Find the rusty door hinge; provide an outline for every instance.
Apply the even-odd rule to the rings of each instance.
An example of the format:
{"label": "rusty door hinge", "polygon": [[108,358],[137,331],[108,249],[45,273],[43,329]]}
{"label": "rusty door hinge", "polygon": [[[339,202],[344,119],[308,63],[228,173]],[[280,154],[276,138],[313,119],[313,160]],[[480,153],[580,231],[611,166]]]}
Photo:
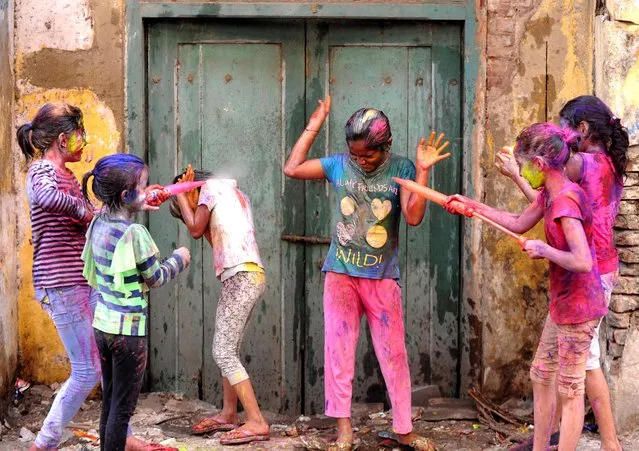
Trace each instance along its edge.
{"label": "rusty door hinge", "polygon": [[315,236],[307,236],[291,234],[282,234],[281,240],[296,243],[300,243],[316,245],[329,244],[331,243],[331,238],[327,237]]}

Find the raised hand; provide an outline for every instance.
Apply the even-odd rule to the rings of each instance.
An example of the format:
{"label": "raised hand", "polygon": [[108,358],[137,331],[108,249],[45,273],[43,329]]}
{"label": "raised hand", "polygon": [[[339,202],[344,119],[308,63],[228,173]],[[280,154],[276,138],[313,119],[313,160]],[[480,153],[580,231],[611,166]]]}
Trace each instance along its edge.
{"label": "raised hand", "polygon": [[508,177],[512,178],[516,177],[519,173],[519,166],[514,156],[512,151],[512,147],[504,146],[501,151],[496,154],[495,157],[494,164],[502,174]]}
{"label": "raised hand", "polygon": [[[197,208],[197,204],[199,199],[199,193],[197,189],[194,189],[184,194],[187,200],[188,204],[192,211],[193,211]],[[193,169],[191,164],[189,164],[186,171],[184,175],[178,179],[178,182],[186,182],[195,181],[195,173]]]}
{"label": "raised hand", "polygon": [[416,156],[416,164],[419,169],[426,171],[435,164],[451,156],[451,153],[441,154],[449,145],[449,141],[445,141],[442,145],[441,143],[445,136],[442,132],[435,141],[436,132],[432,130],[427,144],[423,136],[417,147]]}
{"label": "raised hand", "polygon": [[316,109],[311,116],[305,130],[316,132],[320,132],[319,131],[330,111],[331,101],[330,94],[324,99],[318,101],[318,105]]}

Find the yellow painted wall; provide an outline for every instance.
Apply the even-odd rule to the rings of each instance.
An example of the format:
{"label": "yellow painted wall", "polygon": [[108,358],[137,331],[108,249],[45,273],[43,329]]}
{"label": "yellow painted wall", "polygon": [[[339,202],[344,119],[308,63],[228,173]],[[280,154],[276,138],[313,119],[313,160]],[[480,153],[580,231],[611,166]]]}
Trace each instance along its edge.
{"label": "yellow painted wall", "polygon": [[[505,145],[511,145],[520,131],[531,123],[558,120],[558,113],[565,102],[576,96],[593,92],[593,33],[594,5],[591,0],[540,0],[529,2],[514,2],[503,0],[488,0],[488,23],[486,117],[486,149],[473,149],[479,155],[484,189],[474,196],[494,206],[514,212],[522,212],[528,203],[511,180],[501,175],[494,166],[494,155]],[[546,261],[529,259],[512,240],[488,227],[476,225],[482,229],[482,246],[478,264],[482,265],[481,306],[483,329],[483,390],[491,397],[498,400],[529,395],[531,390],[528,372],[547,311],[548,274]],[[543,239],[543,230],[539,224],[528,236]]]}
{"label": "yellow painted wall", "polygon": [[[99,157],[124,150],[122,142],[124,108],[124,0],[68,0],[63,4],[56,2],[43,3],[38,0],[15,0],[15,30],[14,39],[15,75],[15,124],[20,125],[30,120],[45,102],[66,102],[82,108],[88,143],[85,158],[92,157],[92,161],[83,161],[69,166],[79,180],[86,171],[91,169]],[[29,213],[25,192],[26,169],[21,152],[14,139],[12,151],[16,161],[13,171],[16,190],[17,218],[17,275],[18,295],[19,375],[28,380],[41,383],[62,382],[68,377],[70,370],[66,354],[51,320],[35,300],[32,283],[32,250]]]}
{"label": "yellow painted wall", "polygon": [[[28,214],[28,206],[24,189],[26,171],[18,170],[17,175],[19,214],[18,246],[19,274],[20,279],[19,292],[19,327],[21,376],[42,383],[58,382],[67,379],[69,372],[68,359],[51,320],[35,300],[31,273],[33,249]],[[88,143],[84,161],[69,165],[79,181],[85,172],[90,171],[98,158],[118,151],[120,136],[113,114],[95,94],[88,90],[70,90],[54,89],[37,91],[20,97],[17,107],[17,123],[22,124],[33,117],[41,105],[48,102],[66,102],[79,107],[83,110]]]}

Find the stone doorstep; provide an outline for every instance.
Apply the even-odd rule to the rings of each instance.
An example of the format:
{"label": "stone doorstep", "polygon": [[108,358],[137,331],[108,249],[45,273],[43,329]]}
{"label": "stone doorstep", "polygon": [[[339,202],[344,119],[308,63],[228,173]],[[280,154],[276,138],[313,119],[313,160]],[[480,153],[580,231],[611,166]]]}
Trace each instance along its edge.
{"label": "stone doorstep", "polygon": [[428,421],[457,420],[469,420],[473,421],[478,419],[478,414],[472,399],[440,398],[433,398],[429,400],[428,405],[424,410],[421,416],[421,420]]}
{"label": "stone doorstep", "polygon": [[427,407],[430,399],[435,398],[441,398],[442,396],[439,386],[435,385],[425,385],[412,388],[411,396],[412,406],[418,406]]}

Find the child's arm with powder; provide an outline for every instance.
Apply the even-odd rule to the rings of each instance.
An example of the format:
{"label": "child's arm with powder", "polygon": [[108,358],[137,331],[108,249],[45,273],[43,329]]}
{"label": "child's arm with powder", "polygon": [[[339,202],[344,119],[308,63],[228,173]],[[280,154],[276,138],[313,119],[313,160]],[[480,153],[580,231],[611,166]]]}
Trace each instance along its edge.
{"label": "child's arm with powder", "polygon": [[33,201],[37,204],[45,211],[51,213],[56,213],[78,221],[84,223],[90,222],[93,216],[91,210],[83,198],[74,197],[60,190],[55,177],[55,169],[43,165],[32,171],[31,175],[32,183],[32,191]]}
{"label": "child's arm with powder", "polygon": [[[462,195],[456,194],[448,198],[448,202],[457,201],[464,203],[473,210],[513,232],[521,234],[526,232],[536,225],[543,217],[544,212],[540,205],[536,202],[531,203],[521,214],[515,214],[494,208],[477,201],[468,198]],[[451,213],[457,213],[457,210],[446,208]]]}
{"label": "child's arm with powder", "polygon": [[[181,247],[173,251],[173,254],[161,262],[153,255],[146,257],[150,253],[141,249],[148,249],[150,245],[155,246],[152,239],[146,230],[141,225],[134,225],[132,231],[134,244],[133,248],[136,255],[136,266],[147,286],[154,288],[162,286],[173,279],[187,267],[190,263],[190,251],[185,247]],[[138,259],[138,255],[144,256]]]}
{"label": "child's arm with powder", "polygon": [[[425,187],[428,181],[430,168],[440,161],[450,157],[451,153],[441,154],[449,144],[448,140],[442,144],[445,135],[442,132],[434,142],[436,132],[432,131],[427,144],[423,137],[418,144],[416,152],[416,171],[415,182]],[[410,192],[402,187],[400,190],[400,201],[404,217],[408,225],[415,226],[420,224],[424,216],[427,202],[425,198],[415,193]]]}
{"label": "child's arm with powder", "polygon": [[525,250],[530,258],[546,258],[561,266],[567,270],[573,272],[590,272],[593,264],[592,256],[582,224],[579,219],[568,217],[560,218],[562,228],[568,244],[570,251],[563,251],[555,248],[540,240],[529,240],[526,244]]}
{"label": "child's arm with powder", "polygon": [[315,159],[307,160],[308,153],[314,141],[330,111],[331,99],[329,95],[323,100],[319,100],[319,104],[301,135],[294,146],[284,167],[283,171],[286,176],[296,179],[308,180],[313,179],[321,179],[325,178],[324,170],[319,159]]}

